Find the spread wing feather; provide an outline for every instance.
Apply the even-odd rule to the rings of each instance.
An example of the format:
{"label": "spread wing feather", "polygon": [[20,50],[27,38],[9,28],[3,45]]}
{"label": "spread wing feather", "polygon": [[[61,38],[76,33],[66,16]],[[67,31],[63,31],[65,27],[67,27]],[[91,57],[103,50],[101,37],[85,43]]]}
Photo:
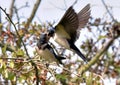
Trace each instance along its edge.
{"label": "spread wing feather", "polygon": [[[60,21],[56,27],[56,29],[58,25],[62,25],[63,26],[65,31],[67,32],[65,33],[69,33],[68,34],[71,38],[71,40],[72,38],[74,42],[75,41],[76,33],[76,29],[78,28],[78,24],[79,20],[78,22],[78,17],[72,6],[66,11],[66,12],[63,17]],[[60,29],[60,28],[59,27],[59,29]]]}
{"label": "spread wing feather", "polygon": [[83,28],[85,26],[88,21],[90,17],[90,4],[87,4],[78,14],[79,26],[79,28]]}
{"label": "spread wing feather", "polygon": [[72,6],[70,7],[69,8],[65,13],[63,17],[55,28],[57,29],[61,29],[57,26],[61,25],[65,28],[64,29],[66,32],[70,37],[73,42],[75,42],[76,38],[80,35],[77,34],[77,29],[79,28],[83,28],[86,24],[87,23],[89,18],[90,18],[90,4],[87,5],[77,14],[74,10]]}

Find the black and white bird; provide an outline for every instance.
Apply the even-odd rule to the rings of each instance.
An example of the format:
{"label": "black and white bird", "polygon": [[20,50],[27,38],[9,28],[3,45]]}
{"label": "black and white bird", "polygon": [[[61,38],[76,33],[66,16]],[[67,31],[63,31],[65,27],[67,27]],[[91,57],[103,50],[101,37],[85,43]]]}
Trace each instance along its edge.
{"label": "black and white bird", "polygon": [[42,33],[40,36],[40,37],[37,43],[37,47],[39,48],[39,55],[50,63],[56,62],[58,64],[64,64],[60,61],[62,60],[67,58],[65,58],[60,56],[55,53],[54,49],[48,42],[50,37],[49,37],[47,33]]}
{"label": "black and white bird", "polygon": [[85,26],[87,23],[90,17],[90,4],[87,4],[78,14],[75,12],[72,6],[68,8],[68,9],[65,13],[61,20],[60,21],[56,26],[49,29],[48,28],[48,33],[50,37],[53,37],[56,42],[67,49],[69,49],[76,53],[86,62],[87,62],[87,59],[75,45],[76,44],[74,44],[77,39],[78,39],[79,35],[79,30],[84,27],[85,27]]}

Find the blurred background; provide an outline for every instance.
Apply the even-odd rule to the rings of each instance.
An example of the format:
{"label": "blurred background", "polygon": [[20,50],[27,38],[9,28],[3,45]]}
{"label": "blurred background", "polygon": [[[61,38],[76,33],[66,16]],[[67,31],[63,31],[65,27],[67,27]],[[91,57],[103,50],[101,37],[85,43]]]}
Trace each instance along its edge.
{"label": "blurred background", "polygon": [[[35,84],[42,85],[51,85],[55,84],[60,85],[115,85],[120,85],[120,37],[119,39],[120,33],[120,4],[120,0],[64,0],[0,0],[0,38],[0,78],[0,84],[3,85],[31,85]],[[63,55],[67,59],[62,62],[66,65],[64,67],[68,69],[67,71],[62,68],[58,66],[52,66],[48,69],[43,62],[44,62],[38,54],[36,49],[36,45],[37,39],[42,32],[46,31],[50,24],[54,26],[54,25],[58,23],[68,8],[72,5],[74,5],[73,7],[77,13],[85,6],[89,3],[91,7],[91,16],[88,23],[85,27],[80,30],[80,35],[79,39],[75,43],[78,48],[82,51],[89,61],[86,65],[76,54],[68,50],[64,49],[65,53]],[[63,53],[63,48],[61,47],[51,39],[51,42],[55,45],[55,49],[57,49],[59,53]]]}

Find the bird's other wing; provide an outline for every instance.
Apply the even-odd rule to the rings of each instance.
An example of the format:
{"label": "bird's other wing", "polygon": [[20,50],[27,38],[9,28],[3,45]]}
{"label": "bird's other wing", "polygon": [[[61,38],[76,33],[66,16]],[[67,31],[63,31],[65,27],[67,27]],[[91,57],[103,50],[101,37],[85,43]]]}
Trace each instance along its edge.
{"label": "bird's other wing", "polygon": [[[61,60],[67,59],[61,56],[60,56],[59,55],[55,53],[54,48],[51,47],[49,44],[47,45],[47,49],[49,49],[50,52],[53,54],[55,59],[57,59],[57,61],[56,62],[59,64],[60,63],[60,64],[63,64]],[[59,62],[59,63],[58,62]]]}
{"label": "bird's other wing", "polygon": [[[75,41],[76,35],[76,31],[78,27],[78,21],[79,23],[78,18],[78,16],[74,10],[72,6],[70,7],[69,8],[65,13],[63,17],[58,24],[59,25],[56,25],[55,29],[56,27],[56,31],[61,30],[62,28],[62,31],[65,31],[65,32],[63,32],[64,33],[63,35],[62,32],[61,32],[61,35],[59,31],[59,35],[65,36],[64,35],[65,35],[66,32],[66,36],[67,34],[68,38],[74,39],[72,40]],[[56,32],[56,33],[57,33],[57,32]]]}
{"label": "bird's other wing", "polygon": [[78,14],[79,26],[77,30],[77,34],[76,32],[77,36],[76,34],[76,39],[79,38],[80,32],[79,31],[80,29],[85,27],[86,23],[87,24],[90,17],[90,11],[91,13],[90,8],[90,4],[87,4]]}
{"label": "bird's other wing", "polygon": [[83,28],[87,23],[90,17],[90,4],[87,4],[78,14],[79,26],[79,28]]}

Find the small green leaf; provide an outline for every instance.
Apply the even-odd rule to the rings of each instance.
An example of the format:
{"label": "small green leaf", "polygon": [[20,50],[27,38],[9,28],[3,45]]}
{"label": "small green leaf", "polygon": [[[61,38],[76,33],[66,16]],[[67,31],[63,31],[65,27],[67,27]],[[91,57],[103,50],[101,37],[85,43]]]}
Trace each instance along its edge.
{"label": "small green leaf", "polygon": [[14,62],[11,61],[9,64],[11,68],[14,68]]}
{"label": "small green leaf", "polygon": [[8,78],[8,70],[5,70],[4,73],[5,78]]}
{"label": "small green leaf", "polygon": [[8,72],[8,78],[9,80],[13,80],[15,78],[15,74],[12,72]]}
{"label": "small green leaf", "polygon": [[106,36],[104,35],[100,35],[98,39],[99,40],[106,38]]}
{"label": "small green leaf", "polygon": [[67,76],[66,75],[58,74],[56,76],[57,79],[61,79],[66,80]]}
{"label": "small green leaf", "polygon": [[26,77],[22,75],[18,78],[19,82],[23,82],[21,81],[26,80]]}
{"label": "small green leaf", "polygon": [[4,24],[0,23],[0,29],[4,26],[2,25]]}
{"label": "small green leaf", "polygon": [[3,60],[0,60],[0,65],[1,63],[0,68],[0,72],[1,74],[4,69],[2,67]]}
{"label": "small green leaf", "polygon": [[115,69],[119,74],[120,72],[120,67],[118,67],[116,68]]}
{"label": "small green leaf", "polygon": [[15,53],[17,53],[16,56],[19,57],[23,57],[24,55],[24,51],[21,49],[17,49],[19,50]]}

